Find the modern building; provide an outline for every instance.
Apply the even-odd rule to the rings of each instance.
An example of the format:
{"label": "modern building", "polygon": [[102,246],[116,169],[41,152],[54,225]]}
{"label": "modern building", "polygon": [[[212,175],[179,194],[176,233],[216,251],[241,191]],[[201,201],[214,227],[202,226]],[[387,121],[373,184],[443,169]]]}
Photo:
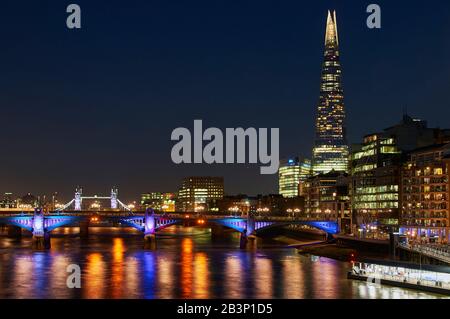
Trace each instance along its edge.
{"label": "modern building", "polygon": [[442,242],[449,243],[450,220],[449,183],[450,144],[438,144],[411,151],[408,156],[408,160],[403,166],[401,173],[401,216],[400,223],[401,225],[400,232],[408,236],[410,240],[422,242]]}
{"label": "modern building", "polygon": [[354,224],[358,226],[357,232],[364,237],[371,236],[384,238],[388,237],[388,233],[398,231],[401,207],[400,200],[401,169],[403,164],[407,159],[407,153],[415,149],[437,144],[450,143],[449,131],[436,128],[429,128],[426,121],[404,114],[402,119],[399,123],[385,129],[380,133],[367,135],[361,144],[353,145],[350,157],[350,166],[351,180],[350,191]]}
{"label": "modern building", "polygon": [[299,160],[301,159],[298,157],[282,160],[280,164],[279,173],[279,194],[286,198],[290,198],[299,196],[302,189],[303,184],[311,174],[311,164],[310,160],[306,159]]}
{"label": "modern building", "polygon": [[323,220],[346,220],[348,225],[345,226],[345,231],[350,232],[349,226],[351,223],[351,216],[349,192],[348,188],[349,182],[349,176],[345,173],[332,171],[327,173],[313,176],[309,178],[305,186],[305,217]]}
{"label": "modern building", "polygon": [[156,211],[165,212],[175,212],[175,201],[176,197],[175,193],[149,192],[151,193],[147,193],[141,194],[141,199],[140,204],[141,208],[145,209],[148,208],[152,208]]}
{"label": "modern building", "polygon": [[325,40],[325,47],[324,60],[322,68],[320,95],[316,113],[315,134],[315,143],[313,149],[313,173],[318,174],[322,174],[327,173],[333,170],[337,172],[348,172],[348,157],[349,153],[346,136],[344,98],[341,75],[342,74],[340,61],[339,40],[337,26],[336,12],[328,12]]}
{"label": "modern building", "polygon": [[223,198],[224,194],[224,181],[223,177],[188,177],[183,179],[181,188],[179,190],[176,205],[177,211],[190,212],[205,212],[209,210],[209,204],[213,201]]}
{"label": "modern building", "polygon": [[350,191],[351,195],[351,204],[355,223],[359,226],[359,230],[364,236],[371,232],[380,236],[384,234],[387,238],[391,232],[398,231],[399,217],[399,191],[401,159],[401,153],[396,144],[396,139],[383,133],[369,135],[365,137],[362,144],[352,146],[351,159],[350,163],[351,183]]}

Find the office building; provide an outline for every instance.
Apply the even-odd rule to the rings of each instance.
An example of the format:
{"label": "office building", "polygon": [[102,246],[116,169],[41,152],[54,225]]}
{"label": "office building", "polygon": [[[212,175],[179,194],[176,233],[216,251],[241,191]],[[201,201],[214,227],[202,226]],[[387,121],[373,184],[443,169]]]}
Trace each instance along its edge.
{"label": "office building", "polygon": [[216,200],[223,198],[224,194],[224,182],[223,177],[188,177],[183,179],[181,188],[179,189],[177,201],[176,203],[177,211],[190,212],[205,212],[209,210],[209,203]]}
{"label": "office building", "polygon": [[291,198],[296,197],[301,195],[302,187],[303,184],[311,174],[311,164],[310,160],[306,159],[301,160],[297,157],[281,161],[279,171],[279,194],[286,198]]}
{"label": "office building", "polygon": [[313,174],[322,174],[327,173],[333,170],[337,172],[348,172],[348,158],[349,152],[346,138],[344,96],[341,77],[342,73],[340,61],[339,42],[336,13],[328,12],[325,40],[325,47],[324,60],[322,68],[320,95],[316,113],[315,134],[315,143],[313,149]]}

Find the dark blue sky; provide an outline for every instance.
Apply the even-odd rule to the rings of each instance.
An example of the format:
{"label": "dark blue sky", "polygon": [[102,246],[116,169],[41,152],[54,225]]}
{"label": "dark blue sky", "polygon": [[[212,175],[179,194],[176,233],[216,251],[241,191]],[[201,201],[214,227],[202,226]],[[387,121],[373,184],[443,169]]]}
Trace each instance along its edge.
{"label": "dark blue sky", "polygon": [[[77,184],[83,185],[87,193],[107,193],[112,185],[118,185],[123,200],[135,199],[142,191],[175,191],[182,177],[188,175],[224,175],[227,193],[245,192],[250,194],[276,192],[277,177],[259,175],[259,166],[176,166],[170,162],[171,130],[180,126],[191,128],[195,119],[204,119],[204,126],[229,127],[280,127],[282,156],[293,154],[310,155],[314,129],[314,115],[318,96],[327,8],[337,9],[348,123],[349,141],[358,142],[364,134],[376,131],[398,122],[406,105],[411,115],[427,119],[432,126],[450,127],[450,3],[446,0],[418,1],[274,1],[178,1],[172,0],[150,1],[2,1],[0,8],[0,98],[1,120],[0,192],[10,191],[19,194],[29,191],[37,194],[58,191],[68,200]],[[71,3],[80,4],[82,11],[82,30],[67,30],[65,7]],[[366,5],[377,2],[382,8],[382,30],[369,30],[366,26]]]}

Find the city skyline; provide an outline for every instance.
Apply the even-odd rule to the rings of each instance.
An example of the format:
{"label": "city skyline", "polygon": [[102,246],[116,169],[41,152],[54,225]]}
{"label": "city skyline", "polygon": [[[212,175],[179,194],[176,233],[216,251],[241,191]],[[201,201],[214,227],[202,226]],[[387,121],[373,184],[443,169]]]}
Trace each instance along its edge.
{"label": "city skyline", "polygon": [[[170,129],[190,123],[194,117],[202,117],[210,124],[218,127],[237,126],[276,126],[281,128],[281,157],[300,155],[309,157],[314,135],[314,116],[323,46],[324,22],[327,10],[335,8],[339,17],[343,57],[350,143],[359,141],[364,134],[380,130],[397,122],[406,105],[410,114],[429,121],[431,126],[448,126],[438,120],[446,117],[448,100],[445,89],[449,82],[450,67],[446,57],[450,49],[443,35],[448,34],[448,10],[443,2],[419,11],[423,23],[411,24],[405,22],[421,8],[380,2],[383,8],[383,29],[367,30],[365,7],[332,4],[325,1],[303,10],[292,4],[278,5],[275,10],[266,2],[259,5],[255,14],[248,8],[242,8],[234,26],[220,26],[234,13],[233,8],[218,8],[207,6],[199,13],[201,22],[190,25],[181,36],[175,34],[177,23],[171,28],[165,28],[167,22],[151,15],[153,11],[180,16],[184,6],[128,8],[119,13],[113,2],[108,12],[102,16],[100,5],[83,3],[85,21],[84,28],[77,33],[70,33],[59,26],[58,8],[43,9],[32,3],[24,12],[16,4],[8,4],[10,12],[20,12],[24,20],[32,14],[48,17],[46,24],[32,32],[6,17],[2,21],[15,27],[13,32],[2,33],[3,38],[12,45],[2,55],[6,62],[0,99],[8,120],[1,128],[2,143],[10,147],[11,156],[2,158],[0,192],[50,194],[57,190],[62,197],[70,198],[76,185],[81,185],[91,193],[106,193],[111,186],[117,185],[125,198],[131,199],[146,191],[176,191],[183,177],[201,175],[224,176],[226,193],[277,193],[277,175],[263,177],[258,174],[258,167],[238,165],[192,166],[175,166],[170,161]],[[110,27],[128,47],[110,51],[118,40],[98,35]],[[136,11],[142,11],[140,23],[115,25],[109,18],[118,17],[126,22],[136,15]],[[269,16],[277,27],[268,27],[263,23]],[[428,61],[427,68],[421,68],[416,59]],[[214,22],[204,18],[206,12],[218,19]],[[152,38],[157,49],[141,39]],[[252,54],[256,49],[261,53],[256,60]],[[419,66],[413,72],[408,69],[410,64]],[[23,52],[30,52],[26,60],[22,62]],[[227,117],[219,110],[229,108]],[[245,45],[250,34],[253,40]],[[209,112],[213,106],[219,112]],[[173,110],[177,110],[177,118],[173,117]]]}
{"label": "city skyline", "polygon": [[[435,0],[430,2],[381,0],[369,2],[325,0],[310,2],[265,0],[227,1],[92,1],[45,1],[5,2],[0,13],[0,66],[0,143],[3,147],[0,159],[0,299],[7,300],[76,300],[74,307],[82,309],[81,300],[114,300],[113,307],[128,311],[126,300],[142,301],[168,314],[214,317],[226,315],[273,315],[286,313],[285,302],[298,310],[313,300],[346,300],[449,299],[450,293],[450,57],[450,1]],[[61,312],[43,307],[43,311],[61,316]],[[402,313],[407,307],[393,306]]]}

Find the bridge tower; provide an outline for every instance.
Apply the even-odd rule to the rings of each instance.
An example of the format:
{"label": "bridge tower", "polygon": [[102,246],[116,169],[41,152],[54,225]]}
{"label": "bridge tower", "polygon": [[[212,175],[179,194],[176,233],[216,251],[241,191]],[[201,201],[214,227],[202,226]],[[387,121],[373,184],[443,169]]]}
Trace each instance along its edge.
{"label": "bridge tower", "polygon": [[111,209],[117,209],[118,207],[118,199],[117,201],[118,193],[118,189],[117,187],[113,187],[111,190]]}
{"label": "bridge tower", "polygon": [[247,217],[246,226],[246,227],[243,233],[241,233],[240,244],[240,248],[243,249],[255,249],[257,245],[256,244],[257,239],[255,233],[255,220],[253,215],[249,212]]}
{"label": "bridge tower", "polygon": [[82,189],[81,187],[77,187],[75,193],[74,202],[75,200],[75,211],[81,211],[82,199]]}
{"label": "bridge tower", "polygon": [[155,250],[156,248],[156,221],[153,209],[149,208],[147,208],[145,213],[144,222],[144,249]]}
{"label": "bridge tower", "polygon": [[39,250],[50,249],[50,234],[46,231],[45,226],[45,220],[43,212],[41,208],[36,208],[34,212],[32,223],[32,235],[33,233],[32,244],[33,248]]}

